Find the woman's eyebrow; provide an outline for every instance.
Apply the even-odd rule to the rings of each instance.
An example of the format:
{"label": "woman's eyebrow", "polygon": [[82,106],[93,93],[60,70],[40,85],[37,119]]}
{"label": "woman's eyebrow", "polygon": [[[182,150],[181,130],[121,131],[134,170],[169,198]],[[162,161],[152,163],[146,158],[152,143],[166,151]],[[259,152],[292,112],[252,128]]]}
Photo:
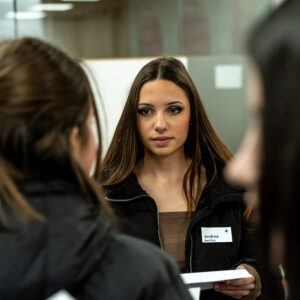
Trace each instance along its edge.
{"label": "woman's eyebrow", "polygon": [[[176,104],[184,104],[180,101],[171,101],[173,102],[169,102],[164,105],[167,106],[168,106]],[[154,107],[154,105],[149,103],[141,102],[143,103],[139,103],[138,106],[143,106]]]}
{"label": "woman's eyebrow", "polygon": [[173,102],[166,103],[165,106],[167,106],[177,104],[184,104],[180,101],[171,101]]}
{"label": "woman's eyebrow", "polygon": [[149,103],[139,103],[138,106],[145,106],[154,107],[154,105]]}

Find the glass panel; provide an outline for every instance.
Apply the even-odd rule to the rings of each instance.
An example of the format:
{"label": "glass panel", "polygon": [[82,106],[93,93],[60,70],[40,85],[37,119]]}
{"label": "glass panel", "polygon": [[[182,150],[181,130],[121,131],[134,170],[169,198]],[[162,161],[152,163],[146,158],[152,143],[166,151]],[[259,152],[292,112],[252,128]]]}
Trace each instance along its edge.
{"label": "glass panel", "polygon": [[9,12],[13,12],[14,10],[14,1],[12,0],[0,0],[0,41],[3,40],[14,38],[16,34],[15,29],[15,23],[13,18],[9,18]]}
{"label": "glass panel", "polygon": [[[82,57],[122,57],[164,55],[209,55],[240,54],[244,53],[243,44],[249,28],[255,20],[270,9],[274,0],[150,0],[104,0],[91,2],[67,2],[73,6],[71,10],[55,12],[46,11],[41,19],[18,19],[18,36],[28,35],[41,37],[61,45],[72,53]],[[67,4],[61,1],[17,0],[17,12],[31,12],[36,4],[43,3],[54,3]]]}

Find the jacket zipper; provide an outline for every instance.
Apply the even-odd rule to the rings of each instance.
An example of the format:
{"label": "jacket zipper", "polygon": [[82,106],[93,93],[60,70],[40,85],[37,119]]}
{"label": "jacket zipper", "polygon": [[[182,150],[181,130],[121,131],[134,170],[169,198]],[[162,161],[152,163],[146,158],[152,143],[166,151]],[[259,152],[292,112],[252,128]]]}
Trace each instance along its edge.
{"label": "jacket zipper", "polygon": [[191,246],[189,259],[190,267],[190,272],[192,272],[192,256],[193,252],[192,254],[193,250],[193,240],[191,232],[190,234]]}
{"label": "jacket zipper", "polygon": [[160,233],[159,220],[159,215],[156,203],[155,202],[152,198],[147,195],[141,195],[139,196],[138,196],[126,199],[114,199],[107,197],[105,197],[108,201],[113,202],[124,202],[122,201],[129,202],[146,196],[148,197],[154,202],[156,213],[156,219],[157,231],[160,249],[163,250],[161,239]]}
{"label": "jacket zipper", "polygon": [[160,233],[160,229],[159,225],[160,227],[159,219],[159,215],[158,210],[156,205],[155,203],[156,208],[157,220],[157,226],[158,230],[157,230],[159,241],[160,247],[162,251],[163,249],[161,239]]}
{"label": "jacket zipper", "polygon": [[[189,235],[191,243],[190,250],[189,259],[190,271],[192,274],[193,270],[192,264],[193,254],[193,239],[191,231]],[[207,186],[203,189],[201,196],[200,197],[199,203],[201,200],[204,196],[206,192]],[[197,210],[197,206],[196,208],[195,212]]]}

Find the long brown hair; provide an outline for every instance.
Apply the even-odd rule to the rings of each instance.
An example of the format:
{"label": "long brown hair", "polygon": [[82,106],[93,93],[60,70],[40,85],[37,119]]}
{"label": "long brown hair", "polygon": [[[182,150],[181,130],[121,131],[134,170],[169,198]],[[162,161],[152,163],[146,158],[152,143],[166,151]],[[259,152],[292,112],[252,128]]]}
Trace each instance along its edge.
{"label": "long brown hair", "polygon": [[136,115],[140,92],[141,88],[146,82],[157,79],[163,79],[171,81],[184,90],[189,100],[191,111],[191,116],[190,120],[191,124],[188,136],[185,145],[185,154],[191,158],[191,163],[185,174],[183,182],[183,188],[187,199],[188,209],[189,213],[196,207],[202,191],[200,184],[196,184],[196,179],[201,179],[201,166],[204,165],[207,170],[211,170],[211,177],[208,184],[214,179],[217,173],[217,161],[225,163],[233,156],[215,132],[208,118],[197,90],[184,65],[178,60],[172,57],[163,57],[151,61],[143,67],[137,75],[130,90],[125,106],[109,148],[102,164],[102,175],[103,185],[113,185],[118,183],[125,179],[134,169],[137,163],[143,156],[143,146],[138,137]]}
{"label": "long brown hair", "polygon": [[[0,199],[0,224],[4,226],[5,220],[3,205],[10,207],[17,217],[23,219],[41,218],[28,204],[18,191],[17,184],[28,181],[39,180],[60,179],[70,181],[80,186],[90,205],[96,209],[103,208],[110,215],[110,210],[96,182],[90,178],[73,157],[70,142],[70,134],[73,128],[77,125],[83,145],[87,136],[86,121],[89,113],[92,108],[96,111],[95,101],[86,75],[79,63],[60,50],[43,41],[33,38],[25,38],[17,40],[0,43]],[[101,154],[101,141],[99,121],[95,112],[99,143],[95,174],[98,174]]]}

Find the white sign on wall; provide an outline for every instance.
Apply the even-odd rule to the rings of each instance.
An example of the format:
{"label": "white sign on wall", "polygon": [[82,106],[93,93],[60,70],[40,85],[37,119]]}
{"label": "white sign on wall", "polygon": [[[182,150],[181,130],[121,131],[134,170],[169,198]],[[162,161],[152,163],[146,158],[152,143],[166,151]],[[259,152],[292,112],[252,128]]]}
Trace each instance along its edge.
{"label": "white sign on wall", "polygon": [[219,65],[215,66],[215,87],[218,89],[238,89],[242,88],[242,66],[240,65]]}

